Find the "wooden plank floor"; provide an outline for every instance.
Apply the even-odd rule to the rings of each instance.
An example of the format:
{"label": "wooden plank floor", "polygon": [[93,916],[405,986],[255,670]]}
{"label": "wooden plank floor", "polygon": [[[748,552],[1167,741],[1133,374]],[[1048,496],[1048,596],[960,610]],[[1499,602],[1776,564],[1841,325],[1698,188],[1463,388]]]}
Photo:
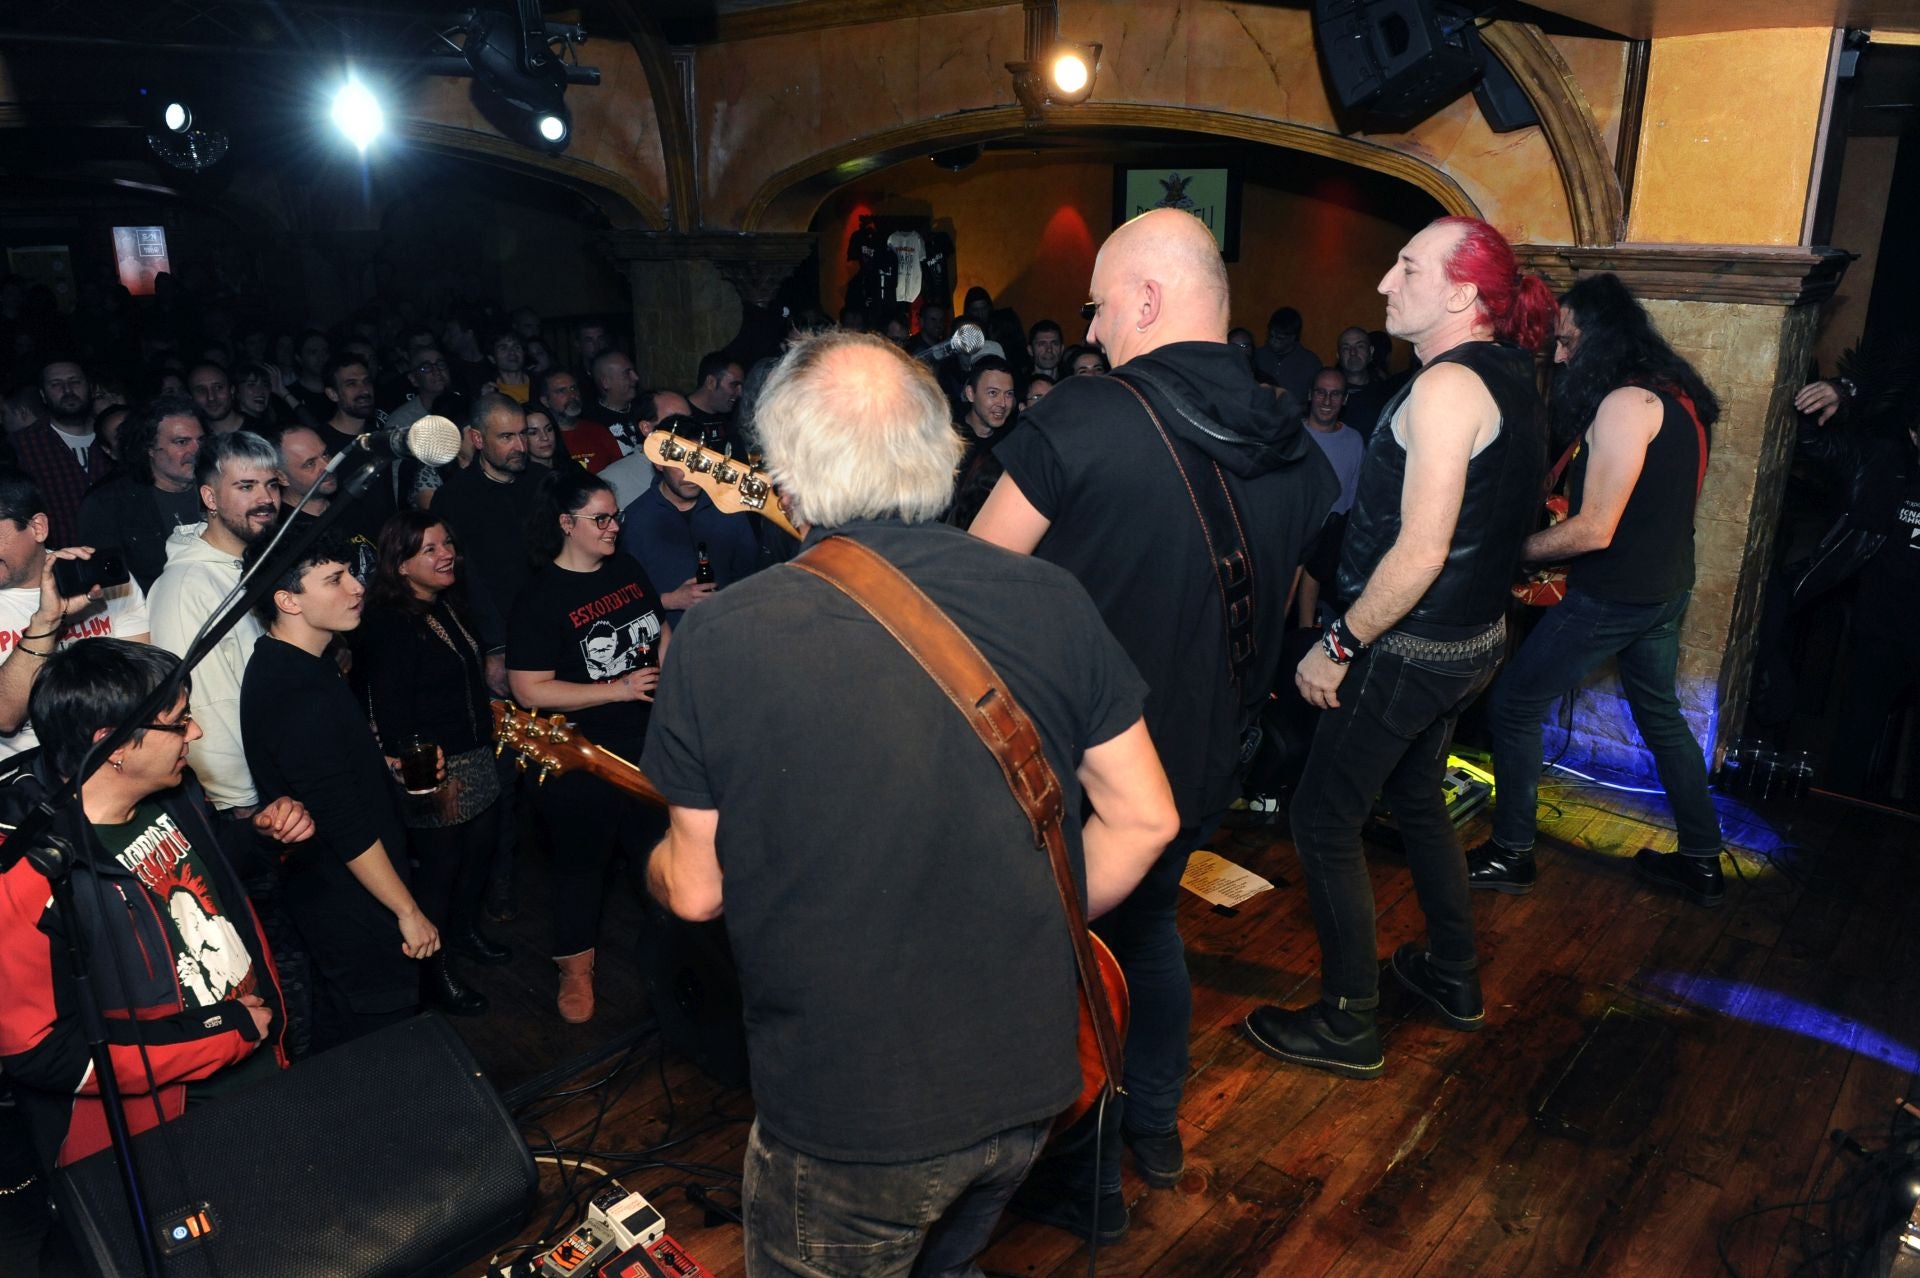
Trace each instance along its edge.
{"label": "wooden plank floor", "polygon": [[[1812,1196],[1840,1128],[1873,1145],[1885,1132],[1893,1101],[1912,1088],[1920,990],[1907,915],[1920,883],[1920,825],[1819,800],[1762,812],[1719,799],[1744,874],[1712,912],[1637,885],[1627,863],[1639,846],[1674,847],[1669,815],[1658,800],[1578,785],[1543,788],[1541,886],[1529,897],[1476,894],[1489,1022],[1480,1034],[1458,1034],[1382,989],[1386,1076],[1361,1083],[1282,1066],[1249,1047],[1235,1027],[1255,1004],[1304,1002],[1316,993],[1318,954],[1296,860],[1281,828],[1225,831],[1214,847],[1277,884],[1230,915],[1188,896],[1181,907],[1195,991],[1193,1070],[1181,1116],[1189,1168],[1178,1188],[1151,1192],[1128,1171],[1131,1232],[1099,1257],[1104,1275],[1420,1275],[1703,1275],[1721,1272],[1717,1248],[1729,1221],[1752,1207]],[[719,1278],[743,1274],[739,1230],[687,1199],[690,1183],[735,1208],[750,1096],[717,1086],[644,1032],[626,1050],[582,1070],[563,1087],[607,1086],[546,1105],[528,1139],[572,1151],[543,1169],[542,1202],[529,1238],[572,1224],[564,1204],[581,1156],[650,1196],[677,1237]],[[527,867],[526,908],[510,930],[523,958],[477,976],[495,1010],[457,1024],[496,1083],[509,1090],[651,1023],[632,948],[641,913],[628,891],[611,902],[600,960],[601,1014],[583,1030],[563,1027],[551,1013],[537,862]],[[1085,1249],[1059,1231],[1008,1221],[982,1262],[989,1273],[1041,1276],[1084,1273]],[[1729,1257],[1746,1278],[1791,1272],[1816,1240],[1786,1212],[1771,1213],[1728,1232]],[[1403,861],[1386,848],[1369,848],[1383,955],[1423,929]]]}

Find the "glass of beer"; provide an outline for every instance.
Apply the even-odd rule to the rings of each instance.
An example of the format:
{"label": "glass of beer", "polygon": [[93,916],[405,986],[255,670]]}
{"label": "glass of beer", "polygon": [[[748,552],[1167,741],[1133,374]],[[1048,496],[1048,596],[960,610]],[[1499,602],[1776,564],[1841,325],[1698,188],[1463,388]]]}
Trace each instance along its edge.
{"label": "glass of beer", "polygon": [[439,750],[436,744],[416,736],[408,739],[402,746],[399,756],[402,786],[407,793],[413,795],[432,794],[439,786]]}

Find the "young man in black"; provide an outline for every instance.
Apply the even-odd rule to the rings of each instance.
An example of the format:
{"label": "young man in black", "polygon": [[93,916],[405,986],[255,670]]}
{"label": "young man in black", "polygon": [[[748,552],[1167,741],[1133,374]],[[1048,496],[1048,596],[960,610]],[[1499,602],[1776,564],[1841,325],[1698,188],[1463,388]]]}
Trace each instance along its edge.
{"label": "young man in black", "polygon": [[[1131,220],[1102,247],[1090,282],[1089,335],[1111,358],[1114,375],[1069,377],[1054,389],[995,450],[1006,472],[971,527],[974,535],[1068,568],[1085,587],[1149,686],[1145,720],[1166,764],[1182,827],[1139,886],[1101,929],[1126,971],[1134,1005],[1126,1052],[1125,1135],[1145,1176],[1157,1187],[1176,1184],[1183,1166],[1176,1114],[1187,1076],[1192,993],[1175,916],[1181,877],[1190,853],[1209,836],[1235,796],[1243,734],[1278,674],[1288,595],[1298,565],[1338,491],[1331,469],[1273,395],[1258,388],[1241,353],[1227,344],[1229,288],[1216,243],[1202,222],[1185,212],[1161,209]],[[1116,1140],[1097,1172],[1102,1199],[1097,1218],[1089,1215],[1088,1194],[1097,1171],[1085,1158],[1015,1207],[1080,1234],[1112,1237],[1126,1228]],[[1228,528],[1242,530],[1255,605],[1233,634],[1208,542]],[[1165,428],[1162,436],[1136,389]]]}
{"label": "young man in black", "polygon": [[1484,221],[1449,216],[1430,224],[1407,244],[1381,283],[1390,331],[1414,343],[1424,368],[1384,416],[1370,443],[1344,537],[1331,600],[1342,610],[1294,673],[1307,703],[1323,709],[1290,815],[1322,954],[1321,1001],[1298,1009],[1263,1007],[1246,1018],[1244,1030],[1257,1047],[1282,1060],[1360,1079],[1378,1076],[1385,1066],[1375,1019],[1380,976],[1375,903],[1359,834],[1380,795],[1390,802],[1429,933],[1428,942],[1409,942],[1391,956],[1393,975],[1458,1030],[1477,1030],[1484,1020],[1466,868],[1441,789],[1457,715],[1490,683],[1504,650],[1505,616],[1522,542],[1538,511],[1546,452],[1546,417],[1534,384],[1534,354],[1551,330],[1552,294],[1538,277],[1521,275],[1508,242]]}
{"label": "young man in black", "polygon": [[166,566],[168,541],[177,529],[195,526],[205,518],[195,477],[196,459],[204,431],[191,403],[175,397],[159,397],[125,428],[121,444],[122,474],[95,487],[81,503],[78,540],[85,546],[120,548],[129,571],[144,591],[149,590]]}
{"label": "young man in black", "polygon": [[709,353],[701,359],[696,372],[697,388],[686,396],[694,410],[692,416],[702,443],[717,450],[732,441],[732,413],[740,398],[745,374],[740,361],[723,351]]}
{"label": "young man in black", "polygon": [[[263,800],[293,797],[314,817],[314,836],[285,863],[283,901],[311,951],[316,977],[314,1049],[323,1050],[410,1016],[420,1006],[421,962],[435,958],[441,939],[410,893],[405,830],[392,796],[390,767],[361,707],[328,650],[336,638],[359,627],[364,589],[349,571],[350,551],[336,539],[324,538],[287,569],[254,611],[267,631],[255,648],[242,685],[240,712],[247,762]],[[247,563],[259,562],[265,539],[248,548]]]}
{"label": "young man in black", "polygon": [[[670,801],[671,833],[652,855],[648,880],[656,896],[685,919],[725,917],[745,996],[757,1111],[744,1168],[748,1269],[758,1275],[813,1275],[823,1254],[841,1275],[965,1274],[1079,1083],[1073,1055],[1075,982],[1065,917],[1046,861],[993,756],[930,676],[862,607],[804,571],[782,565],[739,583],[689,615],[668,659],[642,765]],[[1139,711],[1145,688],[1081,588],[1055,566],[1011,555],[939,523],[959,450],[944,397],[930,372],[876,336],[832,332],[799,340],[769,380],[756,414],[772,471],[812,542],[841,535],[887,558],[963,630],[1033,719],[1071,815],[1063,830],[1092,916],[1124,898],[1173,830],[1176,812]],[[834,751],[794,751],[795,734],[839,743]]]}

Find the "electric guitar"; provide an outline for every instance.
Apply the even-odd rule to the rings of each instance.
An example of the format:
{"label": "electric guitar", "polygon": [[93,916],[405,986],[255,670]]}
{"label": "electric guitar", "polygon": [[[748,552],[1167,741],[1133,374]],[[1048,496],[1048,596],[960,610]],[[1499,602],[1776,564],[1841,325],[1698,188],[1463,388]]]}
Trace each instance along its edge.
{"label": "electric guitar", "polygon": [[758,468],[664,429],[650,432],[642,442],[642,453],[657,466],[672,466],[680,469],[706,493],[723,514],[757,513],[798,540],[801,536],[784,511],[766,474]]}
{"label": "electric guitar", "polygon": [[[564,715],[556,714],[543,718],[506,700],[492,700],[497,753],[513,751],[522,770],[536,770],[540,784],[550,777],[580,771],[596,777],[662,809],[668,803],[636,764],[596,746],[567,726]],[[1082,1086],[1074,1102],[1055,1120],[1054,1133],[1063,1132],[1097,1105],[1106,1083],[1104,1068],[1090,1013],[1081,994],[1076,1039]],[[1100,981],[1118,1035],[1124,1041],[1128,1025],[1130,1006],[1126,980],[1114,955],[1096,934],[1088,933]]]}

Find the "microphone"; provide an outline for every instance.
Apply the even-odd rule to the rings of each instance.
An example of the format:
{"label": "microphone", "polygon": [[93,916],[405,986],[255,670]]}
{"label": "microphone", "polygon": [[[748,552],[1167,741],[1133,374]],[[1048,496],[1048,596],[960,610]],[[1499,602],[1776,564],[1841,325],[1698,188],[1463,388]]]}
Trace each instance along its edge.
{"label": "microphone", "polygon": [[428,414],[408,426],[395,429],[367,431],[357,437],[357,442],[369,451],[392,458],[410,457],[427,465],[438,466],[453,461],[459,454],[461,439],[460,429],[446,417]]}

